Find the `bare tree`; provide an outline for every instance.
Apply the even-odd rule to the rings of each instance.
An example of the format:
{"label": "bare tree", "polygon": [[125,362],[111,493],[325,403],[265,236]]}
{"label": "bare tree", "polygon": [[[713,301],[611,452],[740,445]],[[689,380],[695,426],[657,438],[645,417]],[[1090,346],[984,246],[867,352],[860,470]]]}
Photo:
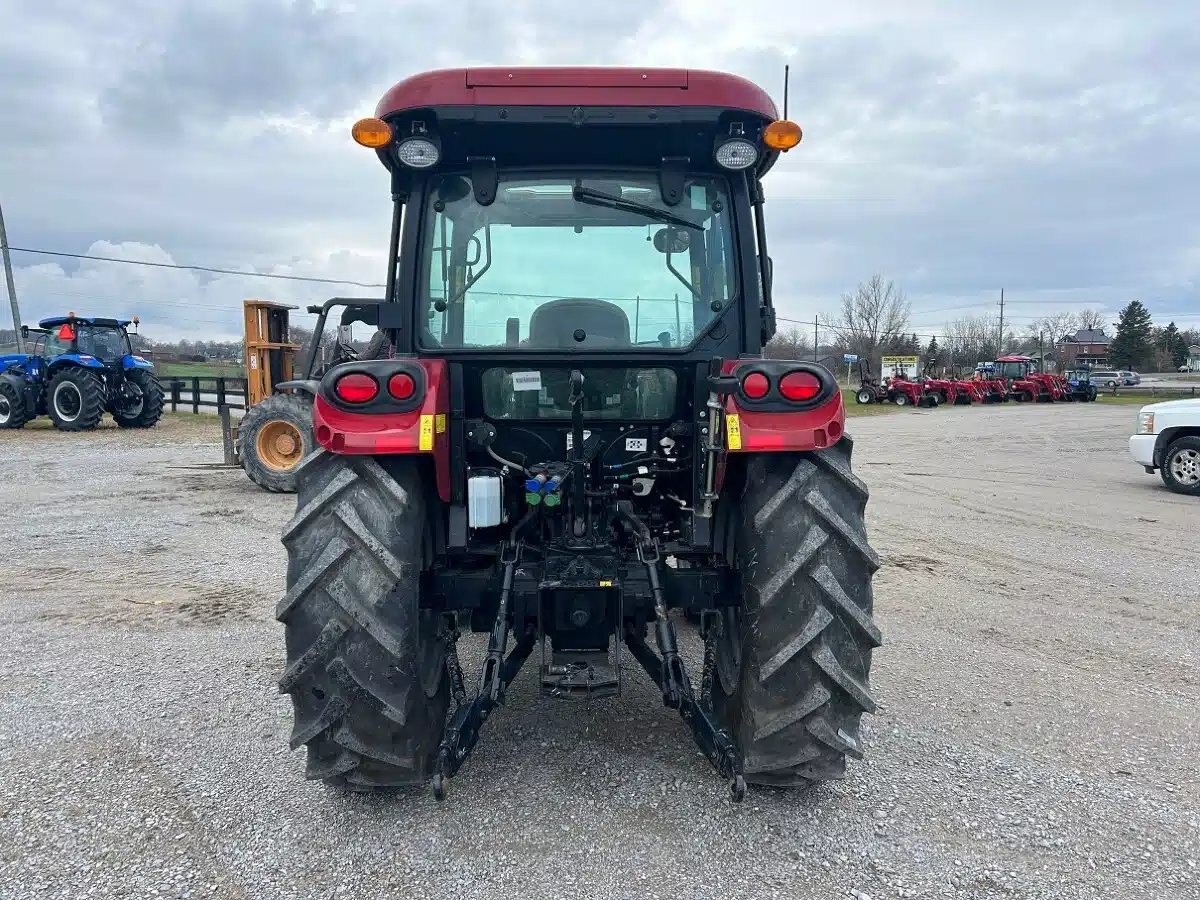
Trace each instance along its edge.
{"label": "bare tree", "polygon": [[1107,318],[1102,311],[1093,309],[1087,309],[1081,311],[1076,314],[1079,328],[1087,330],[1100,330],[1104,325]]}
{"label": "bare tree", "polygon": [[840,313],[832,319],[839,341],[848,351],[868,360],[873,367],[877,365],[880,348],[896,342],[908,327],[910,319],[910,305],[903,292],[891,280],[887,281],[879,274],[874,274],[869,281],[859,284],[854,292],[842,295]]}
{"label": "bare tree", "polygon": [[778,332],[762,351],[765,358],[792,360],[801,360],[810,357],[812,353],[812,345],[807,331],[794,326],[787,330]]}
{"label": "bare tree", "polygon": [[1068,336],[1072,336],[1078,326],[1078,314],[1072,311],[1065,311],[1041,316],[1030,323],[1029,328],[1030,337],[1035,338],[1043,336],[1047,344],[1056,344]]}
{"label": "bare tree", "polygon": [[998,321],[996,315],[965,316],[947,324],[945,328],[944,351],[956,365],[971,369],[979,362],[994,359],[998,353],[997,340]]}

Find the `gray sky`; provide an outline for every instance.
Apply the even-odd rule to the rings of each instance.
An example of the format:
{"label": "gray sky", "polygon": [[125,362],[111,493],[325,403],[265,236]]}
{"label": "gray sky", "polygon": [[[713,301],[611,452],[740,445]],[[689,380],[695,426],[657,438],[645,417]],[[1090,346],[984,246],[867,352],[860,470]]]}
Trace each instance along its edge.
{"label": "gray sky", "polygon": [[[427,68],[476,64],[630,64],[726,69],[757,80],[779,98],[784,62],[792,64],[790,115],[804,126],[806,140],[768,178],[768,217],[780,315],[804,319],[835,309],[838,295],[878,271],[902,284],[913,302],[915,331],[938,332],[954,316],[993,310],[1002,285],[1018,327],[1040,313],[1090,306],[1114,310],[1140,297],[1160,322],[1200,327],[1200,31],[1195,2],[1113,3],[901,3],[811,4],[772,0],[569,3],[264,0],[91,0],[0,0],[0,193],[13,246],[374,282],[382,280],[388,216],[387,178],[373,155],[352,144],[347,131],[393,81]],[[241,300],[252,296],[307,303],[356,290],[13,254],[25,321],[55,313],[140,314],[151,338],[239,335]]]}

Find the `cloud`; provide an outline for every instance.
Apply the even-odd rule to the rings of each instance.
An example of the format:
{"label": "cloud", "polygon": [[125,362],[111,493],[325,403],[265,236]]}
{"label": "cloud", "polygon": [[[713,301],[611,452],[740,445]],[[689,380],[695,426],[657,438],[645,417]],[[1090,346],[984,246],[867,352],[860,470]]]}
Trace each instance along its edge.
{"label": "cloud", "polygon": [[[791,63],[791,114],[805,126],[805,143],[785,157],[767,181],[768,218],[782,314],[803,320],[833,307],[840,293],[878,270],[903,285],[914,302],[914,323],[933,329],[962,304],[991,311],[1003,285],[1019,321],[1070,304],[1115,308],[1135,296],[1183,324],[1200,325],[1200,154],[1200,81],[1193,76],[1200,43],[1190,2],[1158,3],[1150,10],[1109,3],[875,4],[805,9],[777,0],[740,0],[735,17],[728,4],[701,0],[661,3],[555,4],[477,0],[459,4],[234,0],[189,4],[104,0],[84,5],[46,0],[8,12],[0,40],[0,106],[7,120],[0,183],[13,245],[134,256],[380,282],[389,214],[386,179],[378,163],[346,140],[348,122],[370,110],[388,84],[425,67],[496,63],[678,65],[736,71],[780,94],[783,64]],[[322,286],[14,256],[27,320],[85,298],[95,312],[137,311],[163,333],[237,334],[244,296],[314,303],[337,291]]]}

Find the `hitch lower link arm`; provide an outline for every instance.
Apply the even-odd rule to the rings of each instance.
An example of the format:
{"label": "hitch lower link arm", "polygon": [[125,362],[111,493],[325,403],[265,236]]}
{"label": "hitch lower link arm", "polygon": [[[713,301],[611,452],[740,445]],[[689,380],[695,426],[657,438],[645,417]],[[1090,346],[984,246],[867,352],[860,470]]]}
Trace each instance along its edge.
{"label": "hitch lower link arm", "polygon": [[[470,703],[460,702],[446,727],[435,764],[432,785],[435,798],[440,801],[446,797],[446,781],[455,775],[477,744],[481,728],[495,708],[503,704],[506,690],[530,654],[536,642],[536,634],[531,627],[520,637],[510,654],[504,656],[509,633],[508,614],[516,566],[520,557],[520,543],[504,545],[501,552],[501,561],[504,567],[498,612],[489,641],[488,650],[476,696]],[[459,670],[450,672],[452,684],[461,684],[461,674],[455,653],[448,656],[447,665]]]}
{"label": "hitch lower link arm", "polygon": [[746,786],[741,758],[731,737],[716,721],[708,708],[698,702],[679,651],[675,627],[668,617],[665,599],[658,572],[661,557],[656,542],[651,540],[638,542],[638,557],[645,565],[655,608],[655,636],[659,654],[653,652],[642,637],[631,629],[626,629],[625,642],[631,653],[651,678],[660,686],[665,706],[676,709],[692,731],[694,740],[721,775],[727,780],[732,800],[739,803],[745,798]]}

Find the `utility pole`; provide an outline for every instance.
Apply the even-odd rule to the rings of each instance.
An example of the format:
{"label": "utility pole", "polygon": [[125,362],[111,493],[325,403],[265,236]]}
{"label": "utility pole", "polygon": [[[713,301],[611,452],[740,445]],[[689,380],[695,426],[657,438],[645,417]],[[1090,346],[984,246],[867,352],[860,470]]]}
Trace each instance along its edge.
{"label": "utility pole", "polygon": [[9,250],[3,215],[2,206],[0,206],[0,253],[2,257],[8,294],[9,295],[17,352],[23,354],[25,349],[21,328],[20,314],[13,275]]}
{"label": "utility pole", "polygon": [[813,361],[818,363],[819,326],[819,314],[814,314],[814,338]]}
{"label": "utility pole", "polygon": [[1000,295],[999,337],[998,340],[998,355],[1003,355],[1004,325],[1004,288],[1001,288]]}

